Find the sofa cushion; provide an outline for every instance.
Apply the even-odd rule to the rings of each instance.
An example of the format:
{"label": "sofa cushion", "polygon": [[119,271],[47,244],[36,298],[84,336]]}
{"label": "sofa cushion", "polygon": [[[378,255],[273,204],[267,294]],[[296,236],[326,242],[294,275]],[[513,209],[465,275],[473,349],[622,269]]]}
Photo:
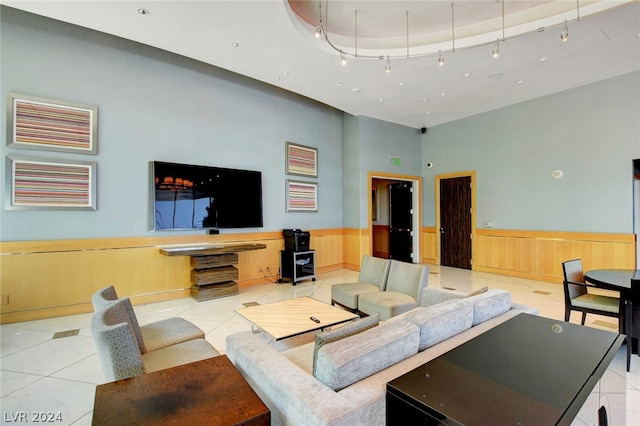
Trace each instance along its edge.
{"label": "sofa cushion", "polygon": [[408,312],[400,317],[393,318],[388,321],[400,320],[404,319],[417,325],[420,329],[420,339],[419,352],[423,350],[471,328],[474,317],[474,308],[472,304],[465,303],[460,300],[451,300],[439,304],[424,308],[417,308]]}
{"label": "sofa cushion", "polygon": [[372,315],[379,312],[381,320],[386,320],[415,308],[419,305],[413,297],[403,293],[388,291],[377,292],[366,293],[359,296],[358,301],[358,310],[367,315]]}
{"label": "sofa cushion", "polygon": [[407,321],[394,321],[365,331],[322,346],[317,352],[316,368],[314,376],[335,391],[342,389],[405,359],[417,353],[420,341],[420,335],[419,328],[414,324]]}
{"label": "sofa cushion", "polygon": [[511,297],[510,293],[504,290],[497,289],[493,289],[484,293],[464,299],[465,302],[474,304],[474,313],[473,326],[488,320],[508,311],[511,309]]}
{"label": "sofa cushion", "polygon": [[315,344],[313,358],[313,372],[315,375],[316,367],[316,361],[318,350],[325,344],[330,343],[361,332],[378,325],[380,316],[376,314],[371,316],[347,323],[347,324],[329,331],[318,333],[315,337]]}

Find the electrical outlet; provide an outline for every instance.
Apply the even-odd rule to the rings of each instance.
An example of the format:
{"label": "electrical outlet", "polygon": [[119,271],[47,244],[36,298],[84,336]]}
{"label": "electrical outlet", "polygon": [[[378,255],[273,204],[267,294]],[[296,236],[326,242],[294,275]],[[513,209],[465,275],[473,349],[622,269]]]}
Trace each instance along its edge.
{"label": "electrical outlet", "polygon": [[1,300],[1,304],[4,305],[10,304],[9,303],[9,295],[2,295]]}

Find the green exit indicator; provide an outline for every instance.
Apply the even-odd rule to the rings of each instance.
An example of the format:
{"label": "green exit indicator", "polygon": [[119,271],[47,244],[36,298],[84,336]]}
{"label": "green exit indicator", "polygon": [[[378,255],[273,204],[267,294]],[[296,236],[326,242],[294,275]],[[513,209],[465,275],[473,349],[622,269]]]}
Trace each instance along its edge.
{"label": "green exit indicator", "polygon": [[391,164],[395,166],[400,166],[401,164],[401,158],[399,157],[392,157],[394,156],[390,157]]}

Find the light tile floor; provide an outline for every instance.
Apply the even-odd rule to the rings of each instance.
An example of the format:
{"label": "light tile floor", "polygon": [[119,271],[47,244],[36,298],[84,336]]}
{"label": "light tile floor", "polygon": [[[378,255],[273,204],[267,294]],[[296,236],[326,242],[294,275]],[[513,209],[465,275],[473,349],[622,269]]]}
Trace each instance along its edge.
{"label": "light tile floor", "polygon": [[[22,423],[36,423],[32,413],[55,413],[54,423],[64,425],[90,425],[96,384],[105,382],[89,327],[92,313],[4,325],[0,326],[1,337],[0,360],[0,424]],[[191,321],[205,331],[207,340],[222,353],[226,351],[225,340],[227,335],[239,331],[251,329],[251,325],[234,311],[248,302],[268,303],[294,297],[310,296],[329,304],[331,284],[356,281],[358,273],[346,269],[318,275],[316,282],[304,281],[295,286],[288,284],[267,284],[243,289],[239,295],[205,302],[198,302],[189,298],[134,307],[140,323],[144,324],[168,317],[179,316]],[[538,307],[541,316],[562,320],[564,314],[562,285],[459,269],[431,266],[429,286],[443,285],[465,291],[470,291],[486,285],[490,288],[500,288],[511,292],[513,301]],[[612,363],[602,383],[603,389],[610,382],[626,382],[626,422],[611,418],[610,425],[615,426],[640,425],[640,357],[632,356],[632,373],[626,373],[626,354],[624,345]],[[588,315],[586,325],[612,331],[616,329],[615,319]],[[53,339],[54,333],[80,329],[78,335]],[[571,322],[579,322],[579,313],[573,313]],[[26,417],[27,422],[22,421],[22,412]]]}

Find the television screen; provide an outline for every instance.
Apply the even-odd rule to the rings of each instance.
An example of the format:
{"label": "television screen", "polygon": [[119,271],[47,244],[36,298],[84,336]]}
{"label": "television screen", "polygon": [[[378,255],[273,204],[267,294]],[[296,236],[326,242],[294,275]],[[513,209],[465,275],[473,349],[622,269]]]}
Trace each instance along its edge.
{"label": "television screen", "polygon": [[151,163],[152,168],[154,223],[154,230],[165,230],[211,228],[242,228],[263,226],[261,172],[255,171],[232,169],[155,161]]}

